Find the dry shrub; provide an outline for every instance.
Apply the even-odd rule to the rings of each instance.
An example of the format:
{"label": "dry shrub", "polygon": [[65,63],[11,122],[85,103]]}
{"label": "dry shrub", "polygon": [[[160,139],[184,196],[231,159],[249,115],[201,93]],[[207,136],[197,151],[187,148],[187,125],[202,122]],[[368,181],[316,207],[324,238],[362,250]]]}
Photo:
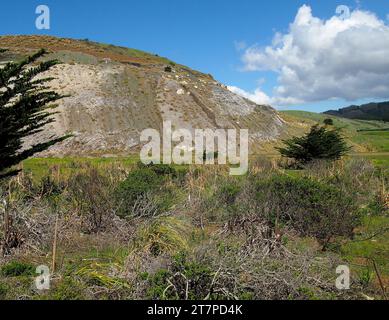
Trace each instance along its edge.
{"label": "dry shrub", "polygon": [[82,227],[84,232],[91,233],[101,232],[111,223],[114,211],[114,202],[112,199],[112,188],[107,178],[99,173],[97,169],[92,168],[85,173],[81,173],[73,177],[69,182],[68,192],[75,203],[76,209],[78,213],[82,218]]}
{"label": "dry shrub", "polygon": [[332,299],[336,298],[351,299],[356,297],[354,291],[343,292],[336,289],[335,282],[336,275],[335,271],[336,267],[343,263],[330,253],[317,260],[316,251],[307,249],[303,251],[290,250],[281,244],[271,252],[263,250],[263,246],[245,246],[244,234],[235,237],[215,237],[210,241],[198,246],[192,251],[175,255],[158,270],[140,269],[148,271],[140,273],[140,277],[135,281],[138,286],[137,294],[143,298],[156,299],[188,300],[193,299],[209,300],[244,299],[286,300],[293,299]]}
{"label": "dry shrub", "polygon": [[[118,178],[116,170],[106,170],[104,177],[96,168],[86,165],[81,168],[78,174],[68,179],[60,176],[54,171],[40,181],[33,181],[29,175],[21,175],[9,181],[8,185],[3,185],[1,195],[6,204],[1,210],[0,233],[7,254],[19,254],[30,253],[30,255],[45,256],[52,248],[56,219],[58,223],[58,241],[61,251],[73,252],[79,250],[85,250],[85,246],[80,245],[86,242],[86,238],[82,239],[80,235],[97,233],[101,234],[90,241],[97,243],[106,244],[111,242],[128,243],[133,236],[135,227],[131,222],[119,218],[115,213],[115,208],[111,199],[111,191]],[[7,209],[9,230],[7,239],[3,239],[5,209]]]}
{"label": "dry shrub", "polygon": [[137,254],[140,252],[147,252],[155,256],[163,254],[173,254],[176,252],[187,250],[191,230],[191,226],[186,220],[175,217],[160,217],[152,221],[146,221],[139,230],[138,234],[132,246],[131,251]]}
{"label": "dry shrub", "polygon": [[353,191],[360,191],[368,186],[377,188],[378,184],[376,179],[377,177],[375,168],[371,162],[362,158],[353,158],[346,160],[340,160],[335,162],[331,162],[323,160],[316,160],[305,166],[304,175],[311,177],[318,180],[322,180],[330,182],[346,189],[351,189]]}
{"label": "dry shrub", "polygon": [[[216,237],[209,243],[197,248],[194,254],[194,260],[201,264],[207,265],[215,274],[218,270],[217,286],[228,292],[230,297],[237,297],[241,299],[278,300],[301,299],[332,299],[337,298],[352,299],[356,297],[355,291],[343,292],[336,289],[335,282],[336,275],[335,268],[343,263],[336,255],[329,253],[318,258],[315,248],[306,247],[302,249],[288,248],[283,244],[276,245],[271,251],[267,250],[268,245],[261,245],[247,246],[245,233],[236,232],[234,237],[228,236]],[[352,287],[358,289],[353,283]]]}
{"label": "dry shrub", "polygon": [[362,158],[352,158],[354,159],[343,160],[332,164],[321,161],[312,164],[305,170],[304,175],[333,186],[341,190],[342,193],[352,198],[355,206],[366,209],[364,211],[368,214],[381,214],[385,212],[385,179],[383,173],[376,169],[370,161]]}
{"label": "dry shrub", "polygon": [[278,170],[278,166],[277,159],[263,156],[256,156],[255,158],[250,161],[249,175],[250,174],[257,174],[263,172],[269,172],[276,171]]}
{"label": "dry shrub", "polygon": [[49,210],[47,206],[39,204],[35,201],[26,202],[19,199],[15,200],[8,197],[4,199],[2,211],[2,217],[0,225],[1,230],[0,235],[2,242],[2,247],[3,255],[10,255],[23,250],[28,250],[42,254],[41,248],[46,246],[48,241],[50,238],[49,230],[54,224],[55,216],[48,214]]}

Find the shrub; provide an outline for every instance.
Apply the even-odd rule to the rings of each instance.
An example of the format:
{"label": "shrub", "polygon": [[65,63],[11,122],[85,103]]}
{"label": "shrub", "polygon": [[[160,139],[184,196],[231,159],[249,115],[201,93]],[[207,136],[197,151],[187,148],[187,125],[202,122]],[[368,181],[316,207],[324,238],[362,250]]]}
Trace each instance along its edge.
{"label": "shrub", "polygon": [[221,181],[216,193],[216,199],[213,197],[209,199],[209,203],[205,211],[208,213],[208,219],[213,217],[209,214],[214,210],[215,215],[212,220],[218,223],[223,221],[227,221],[229,227],[231,227],[231,223],[234,224],[234,218],[239,217],[242,213],[246,212],[247,204],[241,197],[243,191],[243,187],[241,181],[237,179],[229,177],[226,181]]}
{"label": "shrub", "polygon": [[302,236],[312,236],[316,238],[325,250],[332,239],[338,236],[353,237],[354,228],[359,224],[360,220],[352,199],[339,189],[333,186],[304,177],[302,178],[294,178],[287,176],[275,175],[268,180],[262,181],[257,181],[255,186],[256,198],[259,205],[265,212],[268,223],[273,228],[280,224],[288,224]]}
{"label": "shrub", "polygon": [[213,293],[213,285],[212,281],[215,275],[211,268],[207,265],[199,262],[188,259],[186,254],[180,253],[173,257],[171,268],[169,270],[161,269],[151,276],[147,276],[148,288],[146,294],[148,299],[186,300],[202,300],[207,298],[210,299],[215,300],[219,298],[224,298],[222,294]]}
{"label": "shrub", "polygon": [[157,165],[153,164],[145,165],[143,163],[139,163],[138,166],[138,168],[143,169],[148,169],[152,171],[158,175],[159,176],[165,176],[167,175],[176,176],[177,172],[174,168],[168,165],[161,164]]}
{"label": "shrub", "polygon": [[188,249],[188,238],[190,231],[188,223],[186,221],[172,217],[162,217],[164,218],[159,218],[152,222],[145,225],[139,232],[138,237],[134,243],[133,252],[137,253],[141,250],[156,256],[163,254],[172,254],[178,251]]}
{"label": "shrub", "polygon": [[0,299],[2,299],[2,300],[6,298],[7,293],[9,289],[8,285],[4,283],[0,282]]}
{"label": "shrub", "polygon": [[281,148],[277,148],[282,156],[293,159],[299,164],[302,165],[306,164],[316,159],[338,160],[350,150],[346,143],[341,135],[339,130],[330,130],[325,127],[321,127],[316,125],[311,128],[309,133],[302,137],[294,137],[288,140],[284,140],[285,147]]}
{"label": "shrub", "polygon": [[85,288],[83,286],[79,281],[72,279],[68,277],[65,277],[54,289],[52,293],[50,294],[50,298],[56,300],[84,300],[85,296],[84,292]]}
{"label": "shrub", "polygon": [[363,159],[352,159],[339,163],[333,164],[333,168],[328,170],[327,173],[321,173],[313,167],[309,174],[314,176],[339,189],[344,193],[352,197],[355,204],[361,207],[365,207],[371,211],[380,212],[382,208],[380,204],[380,196],[382,193],[382,185],[381,178],[371,162]]}
{"label": "shrub", "polygon": [[234,204],[238,195],[241,190],[241,186],[236,183],[224,183],[220,188],[218,192],[219,194],[219,200],[223,203],[228,206],[230,206]]}
{"label": "shrub", "polygon": [[58,183],[49,175],[48,175],[43,178],[42,179],[39,187],[40,191],[40,193],[44,196],[57,196],[61,194],[64,191],[65,187],[64,183]]}
{"label": "shrub", "polygon": [[13,261],[1,267],[1,274],[5,277],[29,276],[34,275],[35,271],[35,269],[33,265],[26,263],[15,261]]}
{"label": "shrub", "polygon": [[69,183],[69,190],[72,197],[80,214],[83,218],[83,228],[85,232],[90,233],[98,232],[103,230],[110,217],[109,213],[113,210],[110,198],[111,195],[110,184],[107,178],[102,175],[94,168],[93,168],[84,173],[78,174],[71,179]]}
{"label": "shrub", "polygon": [[118,187],[115,192],[115,197],[118,208],[117,212],[119,216],[123,217],[128,216],[136,216],[141,215],[133,209],[139,209],[139,202],[146,199],[146,202],[152,202],[156,211],[161,212],[168,210],[171,206],[173,201],[173,190],[169,187],[166,184],[169,178],[174,178],[176,175],[176,171],[172,168],[168,166],[152,165],[148,166],[140,165],[136,169],[129,173],[126,179]]}
{"label": "shrub", "polygon": [[329,118],[328,118],[324,120],[323,123],[328,126],[333,126],[334,124],[334,123],[333,119]]}
{"label": "shrub", "polygon": [[171,274],[168,270],[162,269],[161,269],[151,276],[147,273],[142,275],[142,278],[146,278],[144,279],[147,280],[147,285],[148,287],[146,291],[146,299],[154,299],[152,300],[159,299],[166,299],[166,298],[164,294],[165,290],[167,287],[167,281]]}
{"label": "shrub", "polygon": [[362,268],[358,273],[358,281],[362,287],[363,288],[368,288],[373,278],[373,274],[369,267],[365,267],[367,268]]}

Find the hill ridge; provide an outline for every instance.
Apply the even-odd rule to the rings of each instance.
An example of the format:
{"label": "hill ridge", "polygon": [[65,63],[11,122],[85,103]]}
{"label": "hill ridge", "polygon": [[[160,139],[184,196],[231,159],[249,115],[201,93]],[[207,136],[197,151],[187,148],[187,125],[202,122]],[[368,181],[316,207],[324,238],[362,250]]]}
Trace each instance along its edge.
{"label": "hill ridge", "polygon": [[333,115],[346,118],[352,119],[369,120],[373,120],[384,121],[389,122],[389,101],[384,102],[373,102],[361,105],[354,105],[336,110],[331,110],[324,112],[324,114]]}

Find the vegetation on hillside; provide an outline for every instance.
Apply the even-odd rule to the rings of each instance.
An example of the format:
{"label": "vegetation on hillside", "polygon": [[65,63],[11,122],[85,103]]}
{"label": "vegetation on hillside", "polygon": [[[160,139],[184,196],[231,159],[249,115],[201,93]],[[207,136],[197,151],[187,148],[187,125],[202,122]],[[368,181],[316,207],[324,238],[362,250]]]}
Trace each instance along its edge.
{"label": "vegetation on hillside", "polygon": [[109,44],[103,44],[91,41],[87,39],[78,40],[65,38],[59,38],[51,36],[22,35],[22,36],[0,36],[0,42],[3,47],[12,48],[13,54],[17,54],[24,55],[32,50],[36,51],[43,47],[52,52],[77,52],[103,59],[108,59],[119,62],[128,63],[140,63],[145,64],[158,63],[163,64],[170,63],[170,60],[140,50],[114,46]]}
{"label": "vegetation on hillside", "polygon": [[389,122],[389,102],[382,102],[378,103],[370,103],[359,106],[354,105],[344,108],[337,110],[331,110],[324,113],[330,115],[352,119],[369,120],[373,120],[384,121]]}

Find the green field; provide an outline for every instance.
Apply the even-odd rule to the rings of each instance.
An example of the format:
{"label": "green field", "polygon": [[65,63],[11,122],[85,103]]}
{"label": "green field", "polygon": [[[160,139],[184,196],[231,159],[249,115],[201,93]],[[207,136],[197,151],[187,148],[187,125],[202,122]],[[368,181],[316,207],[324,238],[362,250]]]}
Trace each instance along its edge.
{"label": "green field", "polygon": [[328,115],[317,113],[302,111],[294,111],[281,111],[281,114],[285,114],[299,119],[304,120],[304,119],[314,121],[322,124],[324,120],[329,118],[333,119],[335,127],[342,128],[352,131],[368,129],[389,129],[389,123],[381,121],[377,121],[357,120],[342,118]]}
{"label": "green field", "polygon": [[366,146],[367,147],[372,146],[376,152],[389,152],[389,131],[367,131],[365,132],[358,132],[352,139],[355,143]]}
{"label": "green field", "polygon": [[[72,157],[56,158],[32,158],[26,160],[18,167],[23,169],[24,174],[33,176],[34,180],[39,180],[48,175],[49,174],[55,174],[68,177],[84,168],[85,170],[89,167],[96,167],[103,171],[112,168],[119,168],[128,169],[135,165],[139,160],[139,156],[136,154],[125,157],[91,158],[76,158]],[[384,152],[382,153],[359,153],[351,154],[348,158],[362,158],[371,161],[376,167],[389,171],[389,152]],[[260,156],[272,159],[276,159],[280,156],[273,154],[263,154],[261,155],[253,155],[250,157],[250,161],[256,161],[257,157]]]}
{"label": "green field", "polygon": [[24,161],[20,167],[23,168],[23,172],[28,175],[32,175],[36,181],[50,173],[54,173],[68,177],[77,172],[82,168],[87,168],[91,166],[96,167],[102,170],[113,167],[120,167],[127,168],[137,163],[139,159],[138,155],[130,155],[126,157],[116,157],[118,158],[110,157],[105,158],[103,157],[81,157],[79,158],[75,157],[53,158],[31,158]]}

